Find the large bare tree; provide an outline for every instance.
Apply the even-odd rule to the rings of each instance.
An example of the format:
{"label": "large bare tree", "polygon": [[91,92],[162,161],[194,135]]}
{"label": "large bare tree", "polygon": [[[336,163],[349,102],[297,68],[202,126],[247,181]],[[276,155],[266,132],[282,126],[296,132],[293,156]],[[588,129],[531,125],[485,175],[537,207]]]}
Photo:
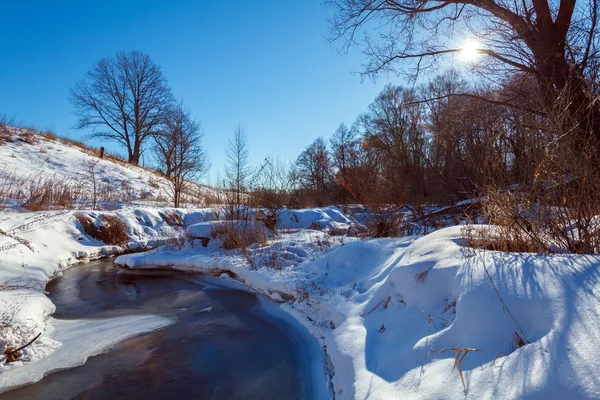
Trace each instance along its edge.
{"label": "large bare tree", "polygon": [[181,101],[170,110],[165,118],[160,132],[155,135],[155,154],[160,168],[167,172],[166,176],[169,180],[174,207],[181,207],[182,195],[189,185],[203,176],[209,168],[208,156],[201,144],[202,136],[200,124],[192,118],[190,109]]}
{"label": "large bare tree", "polygon": [[92,136],[116,141],[127,149],[129,163],[138,165],[146,140],[153,135],[165,116],[172,102],[171,92],[159,67],[153,63],[148,55],[139,51],[131,51],[127,53],[121,51],[114,57],[101,59],[86,73],[86,77],[78,82],[70,92],[70,101],[75,107],[78,120],[76,125],[77,129],[93,128]]}
{"label": "large bare tree", "polygon": [[[563,104],[576,134],[586,141],[592,138],[600,150],[600,102],[594,101],[599,93],[598,80],[600,53],[598,34],[599,0],[345,0],[326,0],[335,9],[335,15],[332,21],[332,40],[344,40],[345,46],[362,45],[368,60],[364,67],[363,74],[374,76],[386,71],[405,73],[414,76],[425,68],[435,65],[438,58],[462,51],[461,42],[469,36],[481,44],[476,52],[484,55],[478,67],[491,71],[507,73],[527,79],[532,76],[539,84],[540,110],[556,112],[556,102]],[[364,41],[359,35],[365,32]]]}

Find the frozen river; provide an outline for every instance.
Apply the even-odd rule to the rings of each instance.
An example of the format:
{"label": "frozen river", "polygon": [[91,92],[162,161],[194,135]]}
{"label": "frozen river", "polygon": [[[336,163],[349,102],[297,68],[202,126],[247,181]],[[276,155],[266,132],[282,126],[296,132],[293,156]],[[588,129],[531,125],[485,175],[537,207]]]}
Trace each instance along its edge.
{"label": "frozen river", "polygon": [[83,366],[51,374],[37,383],[5,393],[0,399],[168,399],[306,399],[314,397],[312,374],[307,366],[307,346],[316,346],[304,335],[294,333],[295,328],[265,312],[256,295],[239,290],[229,289],[214,285],[219,280],[187,275],[157,272],[151,275],[140,275],[118,270],[110,258],[71,268],[46,287],[57,308],[54,317],[58,319],[104,318],[117,316],[147,314],[162,315],[176,321],[174,325],[124,342],[106,353],[90,358]]}

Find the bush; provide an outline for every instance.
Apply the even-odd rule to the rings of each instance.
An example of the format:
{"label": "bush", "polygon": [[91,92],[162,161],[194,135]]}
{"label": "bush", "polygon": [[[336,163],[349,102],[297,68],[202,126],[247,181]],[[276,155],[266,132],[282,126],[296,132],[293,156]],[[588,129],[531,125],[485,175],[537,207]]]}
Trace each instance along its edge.
{"label": "bush", "polygon": [[180,227],[184,226],[183,219],[177,212],[170,210],[163,213],[159,213],[159,214],[164,221],[170,226],[176,226]]}
{"label": "bush", "polygon": [[[82,195],[82,189],[66,178],[45,178],[39,177],[29,179],[27,190],[25,196],[26,200],[23,207],[30,211],[39,211],[53,209],[73,209],[75,205],[80,199]],[[13,198],[18,198],[16,193]]]}
{"label": "bush", "polygon": [[403,215],[394,210],[375,210],[372,214],[365,222],[367,230],[367,235],[375,238],[394,237],[407,233],[406,221]]}
{"label": "bush", "polygon": [[113,215],[105,214],[101,216],[102,226],[98,227],[92,218],[86,215],[78,213],[74,215],[81,224],[86,234],[87,234],[93,238],[109,245],[127,246],[129,240],[126,231],[125,225],[117,216]]}
{"label": "bush", "polygon": [[220,223],[213,224],[211,231],[211,236],[215,239],[219,237],[223,240],[221,246],[226,250],[240,249],[244,250],[254,244],[264,245],[267,241],[268,235],[262,225],[259,225],[252,222],[240,220],[233,220],[229,221],[223,221]]}
{"label": "bush", "polygon": [[39,138],[37,133],[32,129],[24,129],[19,135],[19,140],[31,145],[39,142]]}

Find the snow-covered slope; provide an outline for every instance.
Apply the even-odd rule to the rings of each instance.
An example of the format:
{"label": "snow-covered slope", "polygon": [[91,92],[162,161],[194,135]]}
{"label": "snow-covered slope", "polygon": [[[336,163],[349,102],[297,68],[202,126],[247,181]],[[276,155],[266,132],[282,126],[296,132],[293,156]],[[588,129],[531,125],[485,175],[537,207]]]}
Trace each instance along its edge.
{"label": "snow-covered slope", "polygon": [[[108,203],[109,207],[116,207],[123,203],[170,204],[170,198],[167,180],[151,170],[130,165],[108,155],[100,160],[98,152],[81,146],[77,146],[75,142],[62,139],[56,139],[50,135],[44,135],[27,129],[15,128],[7,128],[11,135],[5,136],[0,141],[0,195],[7,192],[13,199],[4,205],[17,207],[24,204],[33,186],[38,186],[50,182],[56,185],[69,185],[78,198],[74,201],[77,208],[91,208],[94,179],[96,183],[98,202]],[[196,202],[200,202],[203,194],[209,193],[210,189],[198,185]],[[16,198],[20,191],[21,199]]]}

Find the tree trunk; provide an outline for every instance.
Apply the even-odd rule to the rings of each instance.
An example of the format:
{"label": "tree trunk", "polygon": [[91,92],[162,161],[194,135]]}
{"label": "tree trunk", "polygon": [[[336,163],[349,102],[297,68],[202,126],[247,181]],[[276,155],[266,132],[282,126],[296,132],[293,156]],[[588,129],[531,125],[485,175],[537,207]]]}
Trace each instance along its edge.
{"label": "tree trunk", "polygon": [[[591,144],[600,153],[600,108],[594,103],[589,85],[583,75],[581,70],[567,62],[564,53],[564,46],[554,44],[546,42],[543,48],[538,49],[536,56],[539,69],[538,81],[542,90],[543,102],[552,116],[564,115],[566,110],[568,118],[558,122],[563,126],[558,126],[561,134],[572,131],[571,142],[579,152]],[[565,109],[556,109],[560,105]]]}
{"label": "tree trunk", "polygon": [[139,165],[139,161],[140,157],[141,147],[139,142],[136,142],[134,145],[133,151],[130,153],[128,163],[136,166]]}

